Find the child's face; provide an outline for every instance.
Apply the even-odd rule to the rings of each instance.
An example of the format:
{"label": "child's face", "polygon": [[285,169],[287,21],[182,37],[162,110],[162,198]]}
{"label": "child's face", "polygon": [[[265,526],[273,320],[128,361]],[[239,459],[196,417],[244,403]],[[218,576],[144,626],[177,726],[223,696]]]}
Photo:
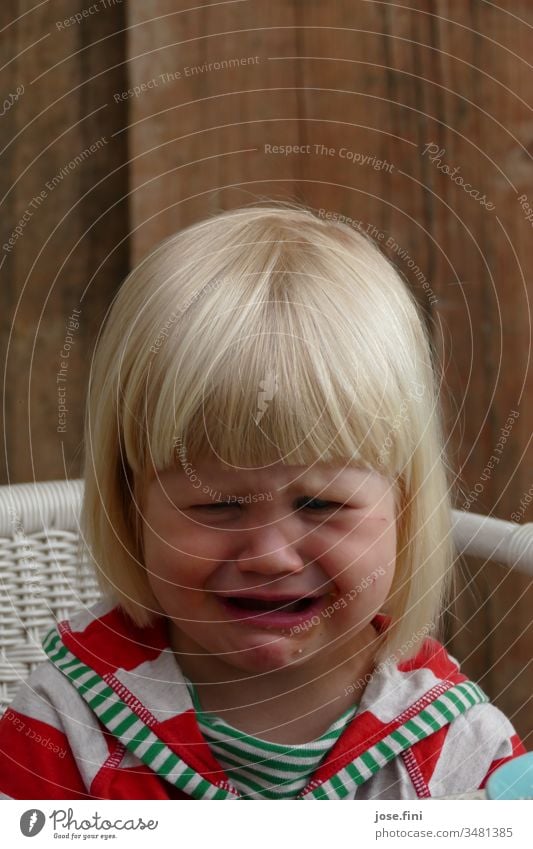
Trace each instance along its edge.
{"label": "child's face", "polygon": [[[389,593],[394,573],[396,536],[393,490],[389,480],[375,472],[349,467],[320,464],[309,467],[278,464],[256,471],[233,471],[210,459],[188,467],[189,476],[182,467],[157,473],[142,489],[143,528],[145,560],[150,585],[170,624],[173,646],[188,653],[213,655],[238,670],[257,672],[280,669],[289,664],[311,662],[313,653],[332,654],[367,628]],[[234,503],[223,504],[233,495]]]}

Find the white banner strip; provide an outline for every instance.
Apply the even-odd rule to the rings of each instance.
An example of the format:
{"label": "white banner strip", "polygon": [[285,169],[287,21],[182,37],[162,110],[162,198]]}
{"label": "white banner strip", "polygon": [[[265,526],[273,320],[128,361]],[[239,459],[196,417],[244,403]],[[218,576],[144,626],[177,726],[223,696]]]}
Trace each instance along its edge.
{"label": "white banner strip", "polygon": [[249,801],[241,806],[219,804],[215,810],[198,811],[198,805],[211,805],[209,801],[198,801],[191,807],[184,801],[63,801],[57,800],[27,801],[4,800],[2,808],[2,845],[11,849],[31,846],[38,849],[60,845],[64,842],[129,849],[135,847],[182,847],[197,844],[203,849],[211,845],[217,849],[265,849],[299,847],[304,849],[388,847],[446,847],[532,849],[531,818],[533,810],[531,801],[487,801],[477,800],[361,801],[351,805],[335,802],[334,810],[315,801],[304,805],[290,801]]}

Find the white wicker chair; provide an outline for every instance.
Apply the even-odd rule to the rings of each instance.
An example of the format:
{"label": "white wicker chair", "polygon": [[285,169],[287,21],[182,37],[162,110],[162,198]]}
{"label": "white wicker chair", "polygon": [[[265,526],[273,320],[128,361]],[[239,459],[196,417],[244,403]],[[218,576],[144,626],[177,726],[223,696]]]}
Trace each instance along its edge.
{"label": "white wicker chair", "polygon": [[56,621],[66,618],[74,609],[95,603],[101,596],[89,564],[86,551],[80,542],[78,521],[83,487],[81,480],[0,486],[0,716],[10,702],[21,683],[46,656],[41,646],[42,637]]}
{"label": "white wicker chair", "polygon": [[[0,715],[12,699],[20,684],[46,656],[41,646],[41,639],[54,622],[66,618],[74,609],[92,604],[101,597],[87,555],[79,536],[78,521],[83,485],[81,480],[12,485],[0,487]],[[475,514],[454,511],[454,538],[458,552],[496,561],[533,575],[533,523],[519,525]]]}

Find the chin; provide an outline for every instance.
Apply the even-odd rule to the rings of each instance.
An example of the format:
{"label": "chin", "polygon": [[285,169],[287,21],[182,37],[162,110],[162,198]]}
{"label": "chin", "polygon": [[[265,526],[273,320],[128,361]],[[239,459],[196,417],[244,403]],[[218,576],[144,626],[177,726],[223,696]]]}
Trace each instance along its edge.
{"label": "chin", "polygon": [[308,660],[307,652],[301,648],[293,640],[288,640],[279,634],[271,634],[263,633],[257,643],[232,654],[220,655],[221,659],[227,664],[242,671],[250,673],[264,673],[302,665]]}

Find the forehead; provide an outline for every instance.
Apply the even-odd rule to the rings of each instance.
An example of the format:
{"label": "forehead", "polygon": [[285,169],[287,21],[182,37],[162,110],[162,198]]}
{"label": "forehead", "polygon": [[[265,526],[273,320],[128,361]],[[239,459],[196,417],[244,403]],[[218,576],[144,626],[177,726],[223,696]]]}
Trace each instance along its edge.
{"label": "forehead", "polygon": [[385,478],[377,472],[347,463],[316,463],[310,466],[298,465],[289,465],[278,462],[262,468],[237,468],[213,458],[202,458],[191,462],[187,460],[169,469],[154,474],[164,484],[178,483],[192,488],[200,482],[215,489],[228,491],[237,488],[248,491],[273,491],[281,493],[305,489],[321,490],[327,487],[353,493],[362,487],[366,489],[385,482]]}
{"label": "forehead", "polygon": [[250,469],[232,467],[224,463],[209,461],[196,464],[198,468],[215,478],[228,481],[235,480],[244,483],[258,480],[274,482],[278,488],[285,489],[293,483],[318,484],[324,484],[337,479],[350,479],[354,481],[361,480],[369,475],[369,471],[357,467],[344,464],[321,464],[317,463],[310,466],[300,465],[291,465],[280,463],[272,464],[266,467]]}

